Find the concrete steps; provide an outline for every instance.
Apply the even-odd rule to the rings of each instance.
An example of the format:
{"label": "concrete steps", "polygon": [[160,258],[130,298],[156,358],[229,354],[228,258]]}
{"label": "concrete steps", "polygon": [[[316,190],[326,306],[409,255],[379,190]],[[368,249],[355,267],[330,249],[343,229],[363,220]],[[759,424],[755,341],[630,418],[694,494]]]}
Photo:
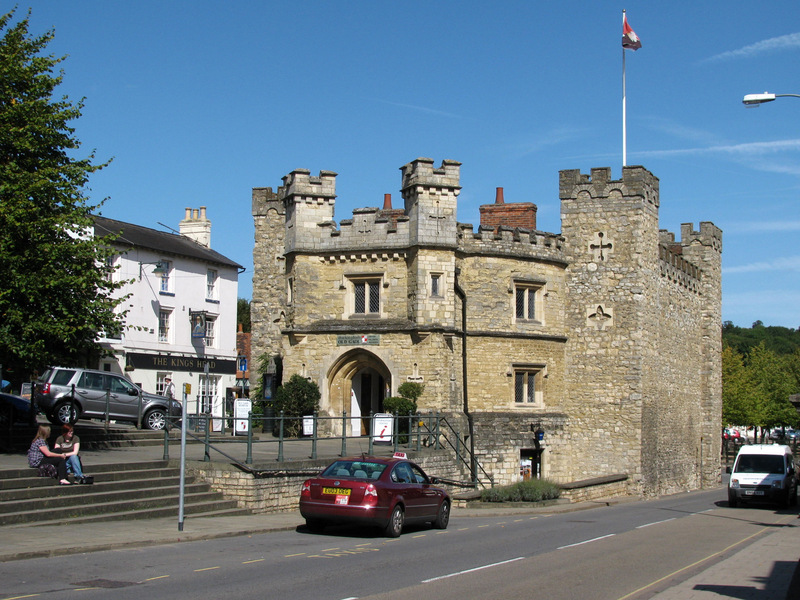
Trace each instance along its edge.
{"label": "concrete steps", "polygon": [[[16,469],[0,471],[0,526],[17,525],[69,524],[126,519],[139,519],[178,516],[180,472],[178,468],[170,468],[167,461],[150,461],[152,462],[93,465],[89,472],[95,479],[93,485],[60,486],[53,479],[38,477],[34,469]],[[187,475],[184,492],[184,513],[188,515],[235,514],[248,514],[247,510],[238,508],[235,501],[226,499],[221,493],[212,491],[209,486]]]}
{"label": "concrete steps", "polygon": [[[164,432],[144,429],[137,429],[132,424],[116,423],[110,424],[107,431],[103,421],[81,420],[74,425],[75,433],[79,436],[82,450],[98,450],[131,447],[142,447],[163,446]],[[37,424],[14,424],[13,428],[4,438],[0,451],[13,452],[27,451],[40,423],[50,425],[52,432],[50,442],[53,443],[60,433],[60,427],[51,424],[40,416]],[[170,445],[179,443],[181,435],[180,428],[172,428],[169,433]],[[213,432],[209,435],[212,442],[219,440],[231,441],[230,431],[224,434]],[[187,444],[203,443],[187,435]],[[245,443],[247,438],[241,437],[236,440]],[[259,439],[256,434],[253,439]]]}

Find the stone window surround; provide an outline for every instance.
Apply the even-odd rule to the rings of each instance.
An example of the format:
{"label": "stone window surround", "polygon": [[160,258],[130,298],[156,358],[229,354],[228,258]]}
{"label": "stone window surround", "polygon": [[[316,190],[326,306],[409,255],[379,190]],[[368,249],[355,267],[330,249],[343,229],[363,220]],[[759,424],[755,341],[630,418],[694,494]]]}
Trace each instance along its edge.
{"label": "stone window surround", "polygon": [[[361,272],[359,273],[349,273],[344,275],[346,293],[345,306],[345,313],[351,318],[383,318],[384,300],[383,295],[380,290],[389,286],[384,278],[385,274],[372,272],[368,273]],[[356,312],[356,285],[361,283],[365,284],[378,283],[378,312],[369,312],[365,306],[365,312]],[[369,303],[368,291],[369,286],[367,284],[365,291],[367,295],[364,300]]]}
{"label": "stone window surround", "polygon": [[[518,323],[530,323],[540,325],[544,325],[544,299],[547,294],[546,289],[547,281],[536,278],[530,278],[514,277],[511,282],[508,289],[511,299],[511,313],[513,317],[513,322]],[[527,291],[534,290],[534,314],[536,316],[532,319],[517,316],[517,291],[522,289]],[[528,311],[528,302],[529,294],[526,294],[525,313]]]}
{"label": "stone window surround", "polygon": [[429,272],[429,288],[430,292],[429,297],[437,299],[444,299],[443,285],[444,277],[444,272]]}
{"label": "stone window surround", "polygon": [[[544,408],[544,381],[547,377],[547,365],[544,363],[512,363],[507,375],[512,378],[512,391],[511,406],[517,409],[529,409],[533,408],[540,409]],[[527,399],[527,376],[524,383],[526,387],[523,401],[517,401],[517,376],[532,374],[534,377],[534,401],[530,403]]]}

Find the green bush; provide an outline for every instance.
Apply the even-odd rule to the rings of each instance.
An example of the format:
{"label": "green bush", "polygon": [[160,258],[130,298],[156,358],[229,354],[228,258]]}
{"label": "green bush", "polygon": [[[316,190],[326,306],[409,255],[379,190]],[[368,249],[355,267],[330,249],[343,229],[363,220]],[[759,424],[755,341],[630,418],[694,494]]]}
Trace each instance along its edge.
{"label": "green bush", "polygon": [[386,412],[397,416],[397,430],[394,434],[398,436],[398,442],[404,444],[409,441],[410,423],[409,416],[416,414],[417,408],[416,402],[410,399],[401,397],[389,397],[384,400],[383,405]]}
{"label": "green bush", "polygon": [[415,414],[417,410],[416,402],[407,398],[399,397],[389,397],[384,400],[383,406],[386,412],[399,416],[406,416]]}
{"label": "green bush", "polygon": [[294,373],[287,383],[278,388],[275,394],[275,403],[276,417],[282,410],[284,414],[284,435],[288,437],[297,437],[301,430],[302,424],[300,417],[313,414],[318,410],[321,395],[317,384]]}
{"label": "green bush", "polygon": [[501,486],[482,490],[481,495],[481,501],[486,502],[538,502],[544,500],[559,498],[561,491],[558,485],[545,479],[532,479],[505,486]]}
{"label": "green bush", "polygon": [[424,390],[424,385],[416,382],[403,382],[398,388],[398,393],[404,398],[413,401],[415,404],[415,412],[416,410],[416,401],[422,394]]}

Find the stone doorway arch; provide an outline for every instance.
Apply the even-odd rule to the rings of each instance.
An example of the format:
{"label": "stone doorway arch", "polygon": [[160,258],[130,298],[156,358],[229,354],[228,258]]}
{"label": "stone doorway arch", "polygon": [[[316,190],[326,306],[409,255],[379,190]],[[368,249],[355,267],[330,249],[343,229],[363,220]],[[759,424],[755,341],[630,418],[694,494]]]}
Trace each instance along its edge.
{"label": "stone doorway arch", "polygon": [[[385,363],[373,353],[360,348],[346,352],[333,363],[329,371],[327,379],[329,383],[328,395],[329,401],[329,411],[331,415],[342,415],[345,410],[347,414],[347,436],[369,435],[372,414],[383,412],[383,400],[390,395],[391,385],[391,373]],[[333,424],[334,434],[341,435],[342,421],[334,420]]]}

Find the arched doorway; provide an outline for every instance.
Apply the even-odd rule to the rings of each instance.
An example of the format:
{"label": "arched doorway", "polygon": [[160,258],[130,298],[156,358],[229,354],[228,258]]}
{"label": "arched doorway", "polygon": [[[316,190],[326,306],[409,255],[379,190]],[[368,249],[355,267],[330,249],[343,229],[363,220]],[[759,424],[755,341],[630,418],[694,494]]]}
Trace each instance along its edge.
{"label": "arched doorway", "polygon": [[[385,364],[375,355],[362,349],[356,349],[343,354],[332,366],[329,372],[329,410],[332,415],[340,415],[347,411],[347,436],[370,435],[371,415],[383,411],[383,400],[389,395],[391,388],[391,374]],[[335,434],[341,434],[342,423],[334,421]]]}

